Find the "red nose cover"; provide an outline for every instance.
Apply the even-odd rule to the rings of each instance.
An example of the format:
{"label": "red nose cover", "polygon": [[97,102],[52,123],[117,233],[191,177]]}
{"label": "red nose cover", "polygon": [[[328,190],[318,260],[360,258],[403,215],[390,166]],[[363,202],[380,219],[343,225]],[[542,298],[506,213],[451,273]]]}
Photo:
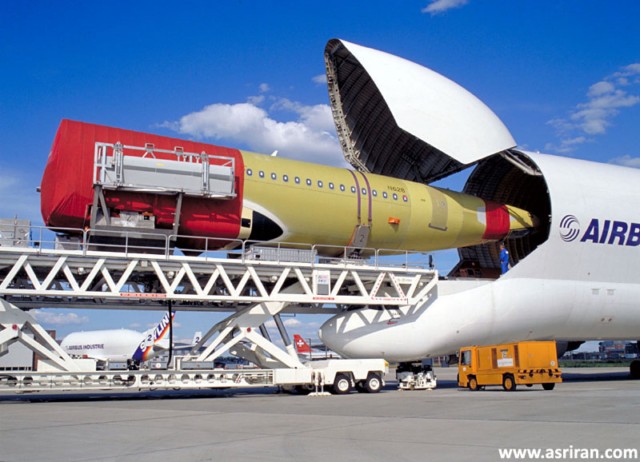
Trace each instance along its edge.
{"label": "red nose cover", "polygon": [[509,233],[510,227],[510,216],[506,206],[501,204],[489,201],[485,201],[486,219],[486,228],[482,239],[491,240],[497,240],[503,238]]}
{"label": "red nose cover", "polygon": [[[110,127],[67,120],[63,120],[57,131],[41,182],[41,212],[46,225],[53,228],[83,228],[89,224],[90,208],[93,201],[94,151],[96,141],[112,144],[119,142],[125,145],[143,147],[150,142],[158,149],[174,150],[179,145],[185,152],[202,153],[235,158],[235,180],[237,197],[228,200],[194,197],[184,197],[180,221],[179,234],[184,235],[230,239],[236,238],[239,234],[241,218],[244,164],[239,150]],[[107,204],[111,209],[152,213],[156,218],[156,227],[172,230],[176,204],[176,196],[125,191],[110,191],[107,197]],[[176,160],[174,155],[155,153],[156,158]],[[143,156],[145,151],[127,151],[125,155]]]}

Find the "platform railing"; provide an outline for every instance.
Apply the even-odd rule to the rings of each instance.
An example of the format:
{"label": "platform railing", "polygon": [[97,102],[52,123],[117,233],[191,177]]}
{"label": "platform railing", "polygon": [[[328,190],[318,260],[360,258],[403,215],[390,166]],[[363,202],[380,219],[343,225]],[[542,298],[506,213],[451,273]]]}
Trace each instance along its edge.
{"label": "platform railing", "polygon": [[[142,230],[122,231],[82,229],[76,228],[58,228],[52,229],[42,226],[31,226],[28,240],[22,240],[20,247],[39,254],[69,251],[79,255],[115,255],[126,257],[144,255],[153,255],[157,258],[170,259],[178,258],[203,260],[226,259],[236,259],[243,263],[247,261],[263,261],[281,263],[285,262],[307,264],[312,266],[326,264],[347,266],[352,265],[364,265],[376,267],[391,267],[413,269],[433,269],[429,259],[424,251],[402,250],[394,249],[346,246],[292,242],[274,242],[251,240],[230,239],[149,232]],[[257,258],[256,249],[269,249],[273,251],[264,253],[267,257]],[[0,246],[0,252],[16,248]]]}

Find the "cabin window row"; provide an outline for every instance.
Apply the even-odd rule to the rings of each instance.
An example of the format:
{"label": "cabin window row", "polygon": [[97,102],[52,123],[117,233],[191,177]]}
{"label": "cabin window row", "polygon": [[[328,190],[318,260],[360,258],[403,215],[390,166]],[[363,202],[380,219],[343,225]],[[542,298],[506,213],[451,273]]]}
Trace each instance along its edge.
{"label": "cabin window row", "polygon": [[[399,199],[398,193],[393,193],[390,195],[384,190],[381,195],[385,199],[391,196],[395,200]],[[288,183],[290,180],[289,175],[285,174],[281,176],[284,183]],[[329,182],[327,185],[330,190],[335,190],[336,186],[333,182]],[[317,180],[317,186],[320,188],[324,188],[324,182],[321,180]],[[277,181],[278,177],[276,173],[272,172],[270,176],[272,180]],[[310,187],[313,185],[313,181],[308,178],[305,181],[306,185]],[[265,179],[265,172],[261,170],[258,173],[259,178]],[[297,176],[293,180],[295,184],[301,184],[301,178]],[[374,188],[371,192],[373,197],[378,197],[378,191]],[[253,176],[253,170],[249,168],[246,171],[247,176]],[[346,188],[344,184],[340,184],[339,188],[341,192],[345,192]],[[363,196],[367,196],[367,189],[362,187],[361,192]],[[350,189],[351,193],[355,194],[357,190],[355,186],[351,186]],[[405,202],[408,202],[408,197],[404,194],[401,199]]]}

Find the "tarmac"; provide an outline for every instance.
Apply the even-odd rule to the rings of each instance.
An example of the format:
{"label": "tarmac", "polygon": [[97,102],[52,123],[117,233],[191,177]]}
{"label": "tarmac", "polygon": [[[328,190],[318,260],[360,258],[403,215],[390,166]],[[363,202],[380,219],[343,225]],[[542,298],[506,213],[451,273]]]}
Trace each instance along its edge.
{"label": "tarmac", "polygon": [[[271,388],[251,391],[149,392],[138,394],[93,393],[89,395],[67,394],[0,395],[0,461],[226,461],[420,461],[441,460],[464,461],[502,461],[500,450],[510,448],[552,450],[554,455],[582,456],[581,450],[636,449],[636,458],[616,460],[636,460],[640,444],[640,381],[629,380],[627,368],[565,369],[563,382],[552,391],[544,391],[539,385],[532,388],[520,387],[514,392],[503,392],[501,386],[475,392],[456,388],[456,368],[436,368],[438,388],[432,391],[398,391],[390,380],[382,393],[319,397],[282,394]],[[582,457],[554,457],[558,460],[578,460]]]}

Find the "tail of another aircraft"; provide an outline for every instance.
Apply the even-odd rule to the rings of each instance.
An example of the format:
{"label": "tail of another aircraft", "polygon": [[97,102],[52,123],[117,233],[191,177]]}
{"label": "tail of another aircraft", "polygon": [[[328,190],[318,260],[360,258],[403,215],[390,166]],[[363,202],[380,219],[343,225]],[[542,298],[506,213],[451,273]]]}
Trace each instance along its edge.
{"label": "tail of another aircraft", "polygon": [[[169,313],[166,313],[156,327],[146,332],[144,337],[135,351],[132,357],[133,361],[144,362],[154,356],[154,349],[167,349],[158,343],[164,338],[170,327]],[[172,318],[176,315],[173,313]]]}
{"label": "tail of another aircraft", "polygon": [[202,338],[202,332],[200,331],[195,332],[191,345],[196,345]]}
{"label": "tail of another aircraft", "polygon": [[298,334],[294,334],[294,342],[296,350],[299,354],[311,354],[312,350],[308,343]]}

